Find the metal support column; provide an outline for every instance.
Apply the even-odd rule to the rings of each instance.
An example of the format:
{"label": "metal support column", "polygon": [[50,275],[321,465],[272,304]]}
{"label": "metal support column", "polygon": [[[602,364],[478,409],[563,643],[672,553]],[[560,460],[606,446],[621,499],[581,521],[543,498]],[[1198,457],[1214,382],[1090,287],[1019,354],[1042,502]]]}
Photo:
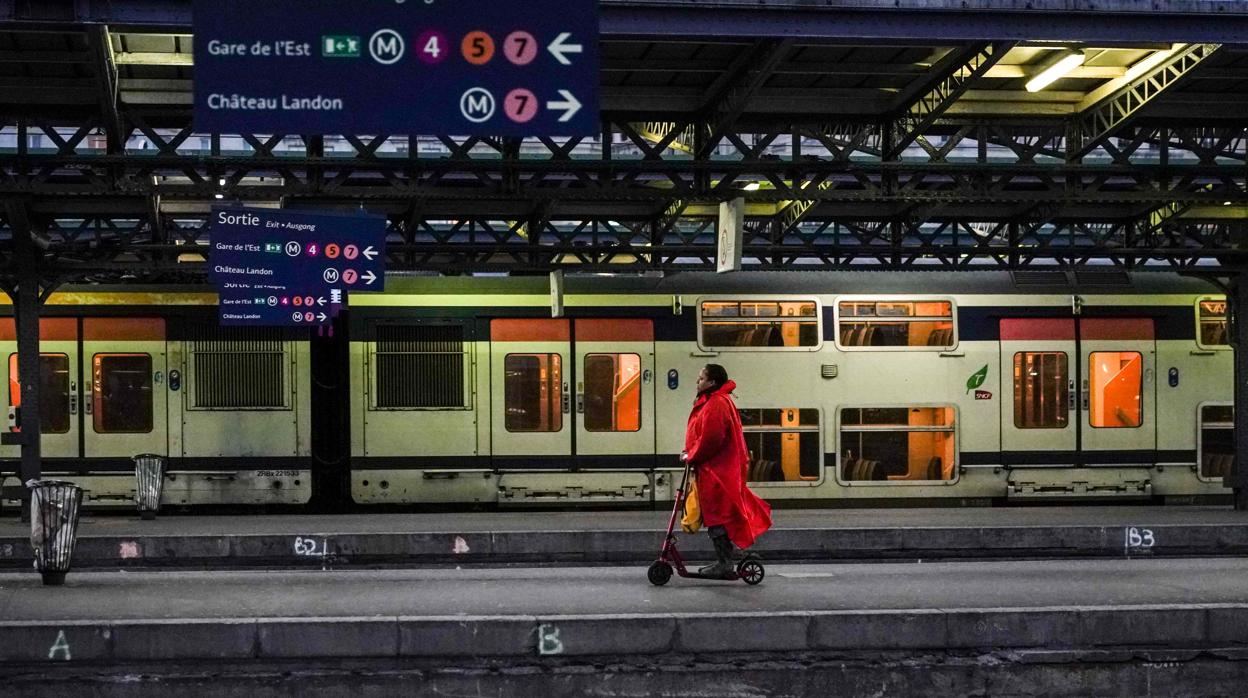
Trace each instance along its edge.
{"label": "metal support column", "polygon": [[1235,452],[1232,470],[1223,483],[1233,489],[1235,510],[1248,510],[1248,372],[1248,321],[1243,314],[1248,308],[1248,272],[1241,272],[1232,283],[1231,300],[1228,310],[1234,350],[1234,428]]}
{"label": "metal support column", "polygon": [[39,255],[28,220],[14,221],[14,265],[17,270],[14,306],[16,313],[20,391],[21,402],[19,419],[21,452],[19,478],[22,483],[41,477],[41,422],[40,398],[41,376],[39,316],[41,299],[41,288],[39,272]]}

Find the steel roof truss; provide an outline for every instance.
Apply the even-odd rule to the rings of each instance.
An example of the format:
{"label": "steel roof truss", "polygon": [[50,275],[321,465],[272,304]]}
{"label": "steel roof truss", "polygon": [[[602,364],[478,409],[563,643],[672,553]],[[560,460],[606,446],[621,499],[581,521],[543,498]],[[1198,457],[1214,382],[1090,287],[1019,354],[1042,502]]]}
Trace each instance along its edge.
{"label": "steel roof truss", "polygon": [[985,42],[952,52],[931,68],[933,79],[920,81],[898,95],[896,107],[898,113],[891,125],[891,140],[886,149],[886,159],[895,159],[918,137],[929,127],[977,80],[985,75],[1013,46],[1015,42]]}
{"label": "steel roof truss", "polygon": [[1221,48],[1221,44],[1199,43],[1183,46],[1150,71],[1127,83],[1104,97],[1094,93],[1080,106],[1081,112],[1072,123],[1071,133],[1068,139],[1068,160],[1077,161],[1104,144],[1106,140],[1137,114],[1141,108],[1191,75],[1193,71]]}

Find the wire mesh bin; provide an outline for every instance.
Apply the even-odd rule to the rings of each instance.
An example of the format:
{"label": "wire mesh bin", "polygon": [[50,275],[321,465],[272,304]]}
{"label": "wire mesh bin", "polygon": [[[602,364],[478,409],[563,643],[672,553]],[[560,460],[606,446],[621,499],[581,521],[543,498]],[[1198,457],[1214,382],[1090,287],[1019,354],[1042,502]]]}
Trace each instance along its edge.
{"label": "wire mesh bin", "polygon": [[154,454],[141,454],[133,457],[135,468],[136,483],[135,498],[136,504],[142,518],[146,520],[154,519],[159,508],[163,490],[165,460],[162,456]]}
{"label": "wire mesh bin", "polygon": [[31,544],[34,551],[35,566],[41,574],[45,585],[62,585],[71,564],[83,494],[82,488],[71,483],[55,481],[36,481],[28,484],[31,490]]}

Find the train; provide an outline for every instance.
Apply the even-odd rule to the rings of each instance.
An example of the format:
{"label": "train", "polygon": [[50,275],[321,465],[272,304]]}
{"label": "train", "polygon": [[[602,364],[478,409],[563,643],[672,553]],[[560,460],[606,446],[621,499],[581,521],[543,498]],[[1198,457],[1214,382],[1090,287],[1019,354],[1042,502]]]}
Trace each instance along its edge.
{"label": "train", "polygon": [[[150,453],[166,457],[163,504],[400,507],[649,506],[671,501],[697,372],[708,362],[723,365],[733,379],[750,457],[747,479],[756,492],[779,506],[879,506],[1121,500],[1190,503],[1228,497],[1223,480],[1233,466],[1233,355],[1227,339],[1227,297],[1207,280],[1162,271],[1022,270],[569,274],[556,300],[547,276],[432,276],[389,274],[384,293],[354,294],[333,324],[320,328],[222,327],[210,288],[69,286],[49,296],[41,321],[43,475],[82,484],[88,506],[130,506],[134,495],[133,456]],[[0,320],[0,346],[8,355],[9,380],[2,389],[12,431],[21,402],[12,312]],[[5,498],[16,497],[18,446],[0,446]]]}

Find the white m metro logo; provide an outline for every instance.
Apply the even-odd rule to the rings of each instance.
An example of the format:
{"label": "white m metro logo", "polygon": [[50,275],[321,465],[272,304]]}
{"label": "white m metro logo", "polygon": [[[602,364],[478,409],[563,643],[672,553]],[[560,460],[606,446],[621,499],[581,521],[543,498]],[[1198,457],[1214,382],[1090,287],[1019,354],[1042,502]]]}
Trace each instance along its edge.
{"label": "white m metro logo", "polygon": [[383,29],[374,33],[369,41],[369,50],[373,59],[384,65],[393,64],[401,60],[405,52],[405,42],[399,33],[390,29]]}
{"label": "white m metro logo", "polygon": [[489,91],[480,87],[475,87],[468,90],[461,96],[460,103],[461,112],[465,119],[474,123],[482,123],[490,119],[494,114],[496,107],[495,99]]}

